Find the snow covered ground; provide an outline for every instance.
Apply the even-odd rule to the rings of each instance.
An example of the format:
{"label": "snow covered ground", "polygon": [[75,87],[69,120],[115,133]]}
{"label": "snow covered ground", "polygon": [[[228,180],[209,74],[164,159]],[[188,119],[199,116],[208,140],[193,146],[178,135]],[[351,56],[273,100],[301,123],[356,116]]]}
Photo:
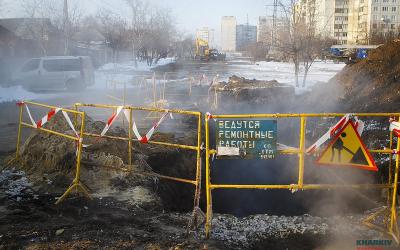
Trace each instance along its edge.
{"label": "snow covered ground", "polygon": [[[276,80],[281,83],[292,85],[295,86],[294,71],[294,66],[292,63],[278,62],[256,62],[255,64],[243,65],[238,64],[233,66],[233,67],[238,69],[237,74],[238,76],[247,78],[251,79],[266,80]],[[334,63],[331,61],[323,62],[325,61],[315,61],[310,70],[307,79],[306,83],[306,87],[310,87],[314,85],[319,82],[326,82],[334,76],[337,72],[341,71],[345,64],[343,63]],[[302,81],[303,73],[301,70],[299,80]]]}
{"label": "snow covered ground", "polygon": [[[225,76],[230,76],[234,74],[238,76],[251,79],[268,80],[276,80],[281,83],[294,85],[293,64],[280,62],[258,62],[254,64],[242,59],[237,60],[227,61]],[[107,83],[114,81],[118,83],[132,83],[134,77],[145,74],[150,77],[155,67],[175,62],[175,58],[166,58],[161,60],[155,65],[149,66],[144,62],[139,62],[136,68],[134,62],[120,63],[116,64],[112,63],[102,66],[95,74],[95,84],[87,89],[91,90],[101,90],[106,89]],[[33,93],[23,89],[21,86],[12,86],[8,87],[0,85],[0,103],[18,100],[41,100],[53,98],[57,98],[60,94],[54,93]],[[331,78],[345,66],[345,64],[336,64],[330,61],[326,62],[317,61],[312,66],[309,73],[306,85],[307,88],[321,82],[326,82]],[[214,73],[209,71],[209,79],[212,79]],[[296,93],[307,91],[303,89],[296,89]],[[72,93],[63,93],[64,98]],[[126,85],[129,88],[135,87],[130,84]],[[124,84],[118,84],[121,89]],[[221,81],[228,79],[220,78]]]}

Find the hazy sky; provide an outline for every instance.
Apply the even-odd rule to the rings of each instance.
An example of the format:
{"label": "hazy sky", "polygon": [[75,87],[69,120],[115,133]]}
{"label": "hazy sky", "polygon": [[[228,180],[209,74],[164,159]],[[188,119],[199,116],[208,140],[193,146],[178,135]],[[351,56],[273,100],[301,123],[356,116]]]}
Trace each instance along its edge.
{"label": "hazy sky", "polygon": [[[168,8],[176,19],[176,23],[179,29],[187,34],[191,33],[194,34],[197,28],[205,27],[214,28],[217,43],[219,39],[221,17],[227,15],[236,16],[238,23],[246,23],[246,15],[248,14],[249,23],[256,25],[259,16],[265,15],[268,8],[270,14],[272,11],[271,0],[183,0],[145,0],[157,5]],[[95,14],[99,8],[104,8],[127,17],[129,16],[128,10],[123,0],[68,0],[72,3],[78,3],[83,9],[82,13]],[[3,6],[0,14],[3,17],[23,17],[24,14],[20,7],[21,2],[30,0],[3,0]],[[61,2],[62,0],[57,0]]]}

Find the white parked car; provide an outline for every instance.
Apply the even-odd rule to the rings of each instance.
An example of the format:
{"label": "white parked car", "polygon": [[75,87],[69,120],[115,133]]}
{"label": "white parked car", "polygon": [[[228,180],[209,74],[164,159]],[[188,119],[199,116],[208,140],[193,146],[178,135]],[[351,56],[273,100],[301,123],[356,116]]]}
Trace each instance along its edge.
{"label": "white parked car", "polygon": [[59,90],[66,89],[76,91],[81,90],[89,86],[94,84],[94,69],[90,57],[84,56],[49,56],[51,57],[32,58],[25,62],[20,69],[19,69],[14,73],[12,78],[13,82],[20,84],[25,88],[31,90]]}

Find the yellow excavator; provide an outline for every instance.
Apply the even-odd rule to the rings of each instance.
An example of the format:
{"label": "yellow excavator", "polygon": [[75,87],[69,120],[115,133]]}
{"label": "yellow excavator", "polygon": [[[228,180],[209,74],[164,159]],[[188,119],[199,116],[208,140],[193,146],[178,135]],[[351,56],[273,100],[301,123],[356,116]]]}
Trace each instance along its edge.
{"label": "yellow excavator", "polygon": [[196,47],[195,60],[208,61],[212,60],[215,61],[221,61],[225,60],[225,54],[219,53],[218,50],[214,49],[210,49],[209,46],[208,42],[200,38],[196,38]]}

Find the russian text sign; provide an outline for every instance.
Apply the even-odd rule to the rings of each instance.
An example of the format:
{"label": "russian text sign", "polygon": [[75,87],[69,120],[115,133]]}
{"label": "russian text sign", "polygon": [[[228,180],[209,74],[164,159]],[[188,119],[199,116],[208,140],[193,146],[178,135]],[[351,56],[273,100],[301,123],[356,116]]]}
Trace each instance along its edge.
{"label": "russian text sign", "polygon": [[216,136],[217,156],[240,156],[246,159],[274,159],[276,155],[277,135],[277,120],[263,120],[245,119],[243,120],[217,120],[216,125],[217,127]]}

